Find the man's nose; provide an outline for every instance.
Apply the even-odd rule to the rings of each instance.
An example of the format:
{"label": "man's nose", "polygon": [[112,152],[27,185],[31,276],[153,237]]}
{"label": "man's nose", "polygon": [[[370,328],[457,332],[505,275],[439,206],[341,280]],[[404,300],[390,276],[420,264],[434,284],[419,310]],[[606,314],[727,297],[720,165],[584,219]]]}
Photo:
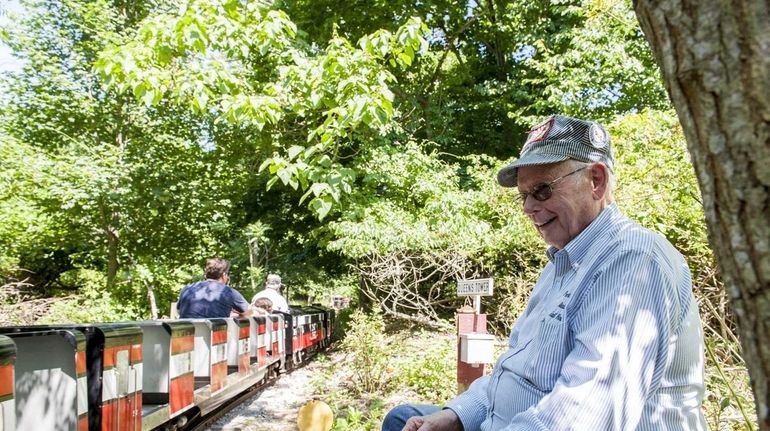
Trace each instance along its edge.
{"label": "man's nose", "polygon": [[534,213],[539,206],[539,202],[535,198],[528,194],[523,199],[522,203],[522,207],[524,211],[527,215]]}

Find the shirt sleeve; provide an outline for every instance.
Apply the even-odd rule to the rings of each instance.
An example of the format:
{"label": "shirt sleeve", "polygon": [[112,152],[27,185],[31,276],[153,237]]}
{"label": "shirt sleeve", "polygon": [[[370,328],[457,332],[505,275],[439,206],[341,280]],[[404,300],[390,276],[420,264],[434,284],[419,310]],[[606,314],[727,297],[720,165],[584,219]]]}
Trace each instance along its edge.
{"label": "shirt sleeve", "polygon": [[446,403],[446,408],[451,409],[458,417],[463,425],[463,430],[478,430],[485,419],[487,415],[489,404],[487,393],[487,389],[489,382],[489,376],[483,376],[473,381],[467,390],[452,400]]}
{"label": "shirt sleeve", "polygon": [[234,289],[230,288],[232,296],[233,303],[232,308],[237,310],[240,312],[245,312],[250,308],[250,304],[246,300],[241,293]]}
{"label": "shirt sleeve", "polygon": [[641,418],[646,398],[659,386],[669,354],[668,345],[680,315],[678,293],[678,283],[684,276],[689,284],[689,272],[682,274],[687,269],[642,250],[625,251],[596,274],[594,281],[578,299],[571,322],[573,346],[564,363],[554,388],[535,405],[514,417],[505,430],[635,430]]}

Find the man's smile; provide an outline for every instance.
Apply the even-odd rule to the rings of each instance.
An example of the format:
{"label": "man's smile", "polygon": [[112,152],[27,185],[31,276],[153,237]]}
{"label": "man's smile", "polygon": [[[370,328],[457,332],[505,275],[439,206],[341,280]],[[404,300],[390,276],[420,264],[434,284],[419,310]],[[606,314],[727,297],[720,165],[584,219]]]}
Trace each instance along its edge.
{"label": "man's smile", "polygon": [[557,218],[555,217],[552,218],[542,223],[534,223],[537,228],[539,229],[549,224],[555,220]]}

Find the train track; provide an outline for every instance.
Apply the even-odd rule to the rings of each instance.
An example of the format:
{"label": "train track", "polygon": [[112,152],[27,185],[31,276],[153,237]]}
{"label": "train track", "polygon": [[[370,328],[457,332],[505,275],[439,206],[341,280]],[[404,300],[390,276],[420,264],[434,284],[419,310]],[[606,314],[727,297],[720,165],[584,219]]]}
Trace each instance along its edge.
{"label": "train track", "polygon": [[197,417],[184,428],[185,431],[207,431],[217,422],[225,416],[262,392],[276,385],[281,378],[288,377],[294,373],[302,370],[313,363],[313,358],[309,358],[309,360],[305,361],[291,369],[289,372],[281,374],[277,377],[260,384],[255,385],[232,398],[205,417]]}
{"label": "train track", "polygon": [[199,416],[191,422],[188,425],[184,430],[195,431],[207,431],[211,426],[228,413],[246,401],[254,396],[259,392],[271,386],[275,383],[276,379],[262,385],[254,386],[227,401],[215,411],[204,417]]}

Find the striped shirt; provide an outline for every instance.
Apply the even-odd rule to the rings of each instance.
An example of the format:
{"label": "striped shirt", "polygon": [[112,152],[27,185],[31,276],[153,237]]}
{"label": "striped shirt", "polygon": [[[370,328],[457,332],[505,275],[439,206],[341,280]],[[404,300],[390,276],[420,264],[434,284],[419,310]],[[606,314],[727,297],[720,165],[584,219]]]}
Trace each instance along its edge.
{"label": "striped shirt", "polygon": [[534,288],[529,303],[512,330],[508,351],[499,358],[491,375],[476,380],[466,392],[446,404],[461,418],[465,431],[562,430],[705,430],[706,426],[701,407],[704,390],[703,334],[686,261],[665,238],[630,221],[613,204],[604,209],[597,218],[562,250],[551,248],[547,252],[549,259]]}

